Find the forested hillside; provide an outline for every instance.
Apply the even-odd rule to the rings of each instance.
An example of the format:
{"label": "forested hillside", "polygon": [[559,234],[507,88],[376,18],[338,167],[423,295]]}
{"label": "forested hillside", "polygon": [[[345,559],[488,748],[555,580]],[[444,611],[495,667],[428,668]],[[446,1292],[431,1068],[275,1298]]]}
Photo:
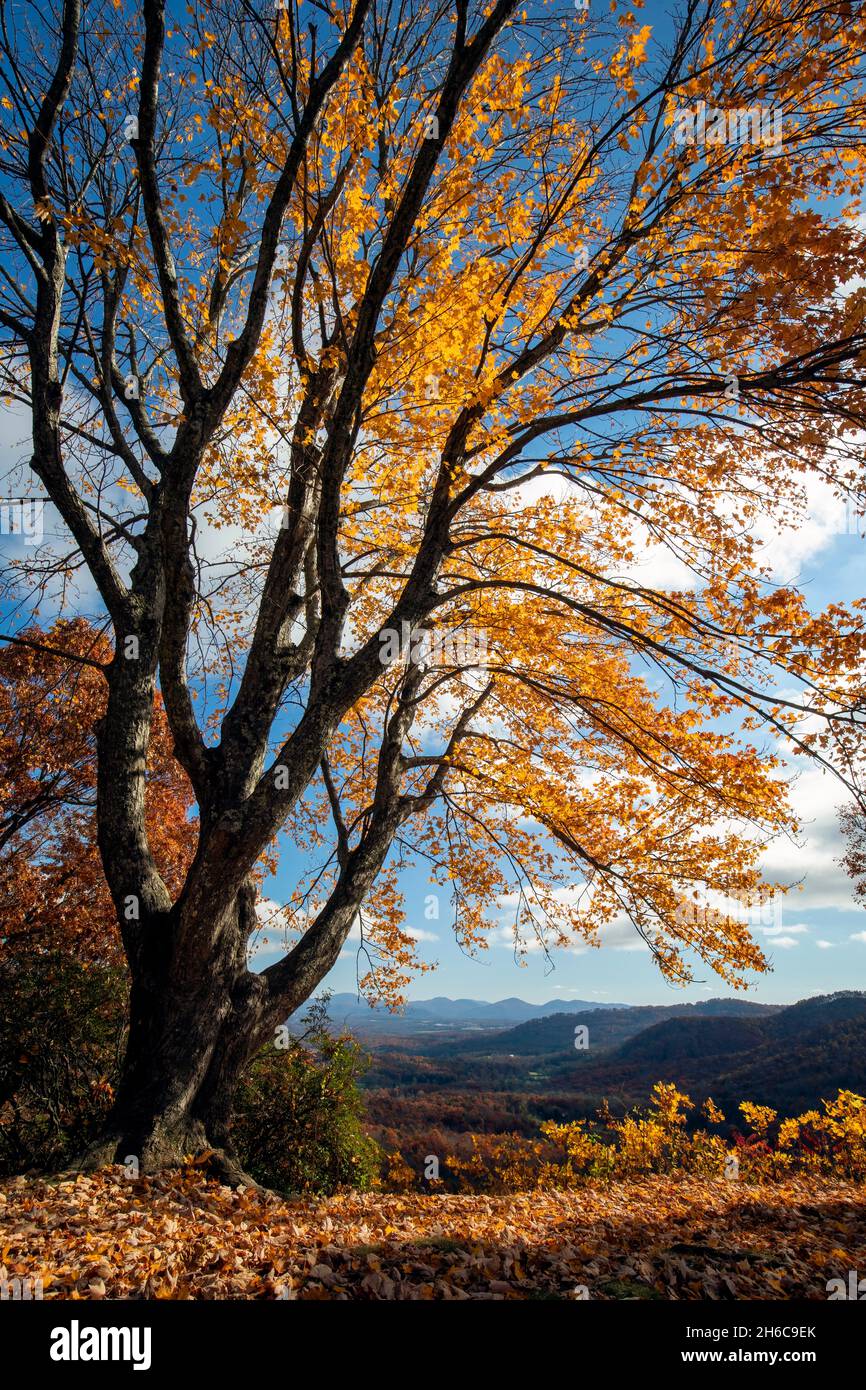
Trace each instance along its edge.
{"label": "forested hillside", "polygon": [[[604,1103],[617,1115],[646,1102],[656,1081],[668,1081],[695,1096],[710,1096],[737,1122],[737,1105],[744,1099],[774,1108],[782,1119],[816,1107],[821,1099],[845,1088],[866,1092],[866,994],[852,991],[808,999],[786,1008],[723,1000],[699,1004],[606,1011],[602,1014],[559,1015],[532,1021],[492,1036],[431,1041],[423,1053],[417,1038],[400,1049],[376,1048],[366,1080],[368,1113],[375,1134],[393,1147],[419,1149],[431,1133],[515,1132],[529,1137],[544,1120],[570,1121],[593,1117]],[[575,1049],[575,1028],[588,1029],[588,1047]]]}

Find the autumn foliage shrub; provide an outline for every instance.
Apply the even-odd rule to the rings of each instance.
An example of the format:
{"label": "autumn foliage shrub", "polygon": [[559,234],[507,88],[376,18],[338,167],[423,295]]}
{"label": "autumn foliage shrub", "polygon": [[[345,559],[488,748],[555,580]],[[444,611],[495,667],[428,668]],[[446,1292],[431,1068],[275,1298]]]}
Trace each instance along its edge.
{"label": "autumn foliage shrub", "polygon": [[[60,619],[46,630],[34,625],[21,634],[20,642],[0,649],[0,955],[61,952],[80,962],[121,965],[123,958],[115,911],[104,876],[96,834],[96,730],[107,709],[106,677],[90,663],[110,663],[112,643],[83,619]],[[151,739],[147,761],[146,826],[148,842],[161,877],[177,891],[195,852],[197,830],[192,789],[173,752],[173,741],[161,696],[157,693],[153,702]]]}
{"label": "autumn foliage shrub", "polygon": [[539,1141],[515,1134],[493,1135],[473,1135],[471,1137],[471,1152],[467,1158],[452,1154],[446,1161],[447,1170],[456,1176],[459,1190],[471,1192],[484,1191],[498,1194],[535,1189],[541,1186],[548,1159],[553,1157],[550,1147]]}
{"label": "autumn foliage shrub", "polygon": [[780,1156],[822,1173],[843,1173],[855,1179],[866,1180],[866,1098],[847,1090],[841,1090],[834,1101],[823,1101],[823,1113],[809,1111],[794,1119],[783,1121],[779,1127],[778,1148]]}
{"label": "autumn foliage shrub", "polygon": [[[822,1108],[779,1123],[774,1109],[744,1101],[738,1106],[747,1130],[732,1126],[727,1139],[705,1128],[689,1128],[688,1121],[695,1104],[671,1083],[656,1083],[647,1108],[616,1119],[604,1108],[594,1128],[585,1119],[563,1124],[543,1122],[538,1140],[516,1135],[471,1135],[471,1153],[448,1157],[446,1170],[461,1191],[501,1192],[572,1188],[588,1182],[682,1172],[705,1178],[740,1178],[747,1181],[769,1181],[795,1170],[858,1180],[866,1179],[866,1099],[850,1091],[840,1091],[835,1099],[822,1101]],[[709,1126],[722,1127],[726,1118],[710,1098],[702,1106],[702,1116]]]}

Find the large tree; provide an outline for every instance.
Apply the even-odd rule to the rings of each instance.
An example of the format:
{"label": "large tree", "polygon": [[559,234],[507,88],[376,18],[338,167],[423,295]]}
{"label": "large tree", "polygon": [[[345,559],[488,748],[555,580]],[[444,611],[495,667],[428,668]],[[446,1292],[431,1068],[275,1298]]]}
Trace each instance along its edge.
{"label": "large tree", "polygon": [[[2,358],[6,399],[32,415],[32,471],[57,513],[61,535],[8,568],[19,606],[86,573],[114,637],[98,743],[98,842],[133,981],[128,1056],[101,1158],[138,1153],[145,1170],[209,1148],[229,1153],[232,1094],[244,1063],[324,979],[360,916],[379,990],[396,991],[413,961],[398,894],[399,867],[414,855],[451,891],[458,938],[471,949],[497,901],[514,893],[516,943],[587,939],[625,912],[675,981],[700,957],[730,981],[766,963],[743,922],[712,903],[762,893],[759,854],[768,835],[791,827],[779,756],[791,744],[823,757],[815,717],[854,725],[848,682],[863,647],[858,613],[811,614],[798,590],[773,583],[756,544],[758,522],[801,515],[814,477],[853,495],[860,479],[854,436],[863,408],[863,236],[853,215],[864,165],[863,11],[832,0],[687,0],[651,15],[552,0],[287,0],[275,9],[241,0],[41,3],[1,4],[0,184]],[[156,685],[200,815],[194,858],[178,892],[161,875],[148,840],[145,795]],[[317,860],[288,905],[296,936],[282,958],[258,973],[247,968],[257,865],[286,832]]]}

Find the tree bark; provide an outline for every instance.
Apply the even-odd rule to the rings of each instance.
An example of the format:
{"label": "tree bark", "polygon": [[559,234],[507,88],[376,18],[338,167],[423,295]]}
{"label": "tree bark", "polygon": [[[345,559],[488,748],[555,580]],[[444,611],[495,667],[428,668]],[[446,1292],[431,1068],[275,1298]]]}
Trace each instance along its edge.
{"label": "tree bark", "polygon": [[[247,970],[246,951],[255,894],[249,882],[238,895],[231,914],[215,925],[216,944],[195,974],[178,970],[175,911],[141,924],[144,947],[133,957],[128,1037],[117,1094],[103,1132],[85,1156],[86,1165],[137,1160],[139,1171],[147,1174],[212,1152],[215,1170],[228,1174],[235,1165],[231,1145],[231,1119],[234,1099],[243,1068],[260,1045],[264,989],[260,979]],[[238,1170],[235,1177],[250,1181]]]}

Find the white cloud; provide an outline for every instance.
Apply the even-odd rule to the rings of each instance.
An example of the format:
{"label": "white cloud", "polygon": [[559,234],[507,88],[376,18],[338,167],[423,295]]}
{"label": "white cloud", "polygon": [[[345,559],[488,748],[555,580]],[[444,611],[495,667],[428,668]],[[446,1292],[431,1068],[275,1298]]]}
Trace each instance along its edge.
{"label": "white cloud", "polygon": [[277,958],[291,948],[300,937],[300,932],[289,925],[289,914],[287,908],[273,899],[265,897],[258,900],[256,907],[256,915],[259,925],[259,930],[249,941],[247,951],[248,960],[265,955],[273,955]]}
{"label": "white cloud", "polygon": [[806,924],[798,924],[789,926],[774,926],[770,927],[756,926],[752,929],[757,931],[768,937],[773,939],[772,944],[779,944],[781,937],[790,937],[796,935],[808,934],[809,929]]}
{"label": "white cloud", "polygon": [[423,941],[430,942],[434,942],[439,940],[438,935],[421,928],[409,927],[404,928],[405,934],[414,940],[419,942]]}
{"label": "white cloud", "polygon": [[813,765],[804,768],[790,786],[790,800],[795,813],[802,819],[802,834],[796,842],[782,836],[767,847],[761,861],[766,880],[790,884],[802,883],[802,888],[794,890],[781,900],[783,916],[795,912],[799,917],[804,910],[827,909],[854,911],[859,907],[854,896],[854,885],[839,863],[845,848],[838,821],[839,807],[847,800],[842,785],[830,772]]}
{"label": "white cloud", "polygon": [[[593,938],[593,942],[604,948],[618,951],[643,952],[650,949],[625,914],[619,914],[614,920],[602,926]],[[491,937],[492,944],[514,950],[515,938],[512,922],[501,922]],[[546,943],[547,948],[578,955],[596,947],[576,935],[567,946],[554,946],[549,938]],[[529,932],[524,931],[519,945],[521,951],[532,954],[543,950],[545,943],[539,940]],[[579,885],[573,888],[556,890],[555,896],[561,901],[573,903],[585,889]],[[500,902],[516,901],[514,895],[509,895]]]}
{"label": "white cloud", "polygon": [[828,482],[819,475],[807,473],[802,481],[805,498],[805,511],[798,525],[781,525],[771,509],[760,512],[754,527],[754,534],[760,544],[758,559],[770,567],[773,579],[781,583],[788,583],[798,578],[804,566],[837,541],[846,529],[845,507]]}

